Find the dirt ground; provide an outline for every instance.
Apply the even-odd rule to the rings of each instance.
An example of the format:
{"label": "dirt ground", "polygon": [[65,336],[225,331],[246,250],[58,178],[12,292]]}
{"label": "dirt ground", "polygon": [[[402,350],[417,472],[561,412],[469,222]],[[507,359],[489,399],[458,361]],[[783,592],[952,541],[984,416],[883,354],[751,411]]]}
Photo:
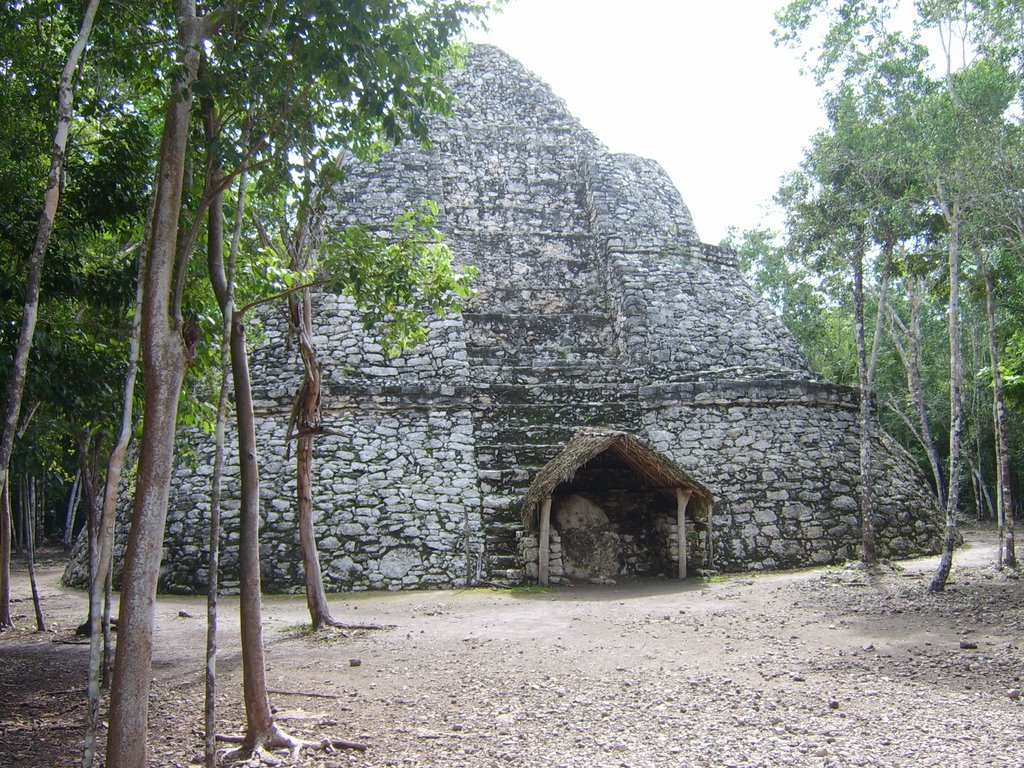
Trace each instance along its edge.
{"label": "dirt ground", "polygon": [[[942,595],[926,594],[935,559],[910,560],[878,574],[842,567],[678,583],[662,581],[538,590],[470,590],[333,596],[334,616],[352,622],[394,625],[383,631],[308,634],[303,597],[267,597],[264,605],[268,674],[278,719],[290,732],[312,738],[326,735],[363,742],[367,752],[304,754],[296,766],[436,767],[531,766],[585,768],[667,766],[995,766],[1024,767],[1024,584],[1013,571],[995,572],[993,534],[975,529],[958,555],[950,588]],[[78,764],[87,646],[68,642],[86,613],[85,595],[59,586],[60,562],[44,566],[39,578],[51,633],[35,634],[26,574],[15,569],[16,629],[0,634],[0,766],[38,768]],[[201,765],[205,599],[166,597],[159,600],[151,711],[150,766]],[[225,734],[241,729],[237,601],[222,599],[219,669],[219,715]]]}

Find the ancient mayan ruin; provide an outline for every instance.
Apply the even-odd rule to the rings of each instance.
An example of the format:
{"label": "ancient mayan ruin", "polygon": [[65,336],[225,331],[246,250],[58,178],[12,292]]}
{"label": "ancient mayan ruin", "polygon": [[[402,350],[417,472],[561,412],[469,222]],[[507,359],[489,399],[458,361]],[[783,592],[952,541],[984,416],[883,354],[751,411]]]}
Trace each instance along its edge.
{"label": "ancient mayan ruin", "polygon": [[[422,197],[439,204],[439,225],[458,260],[477,266],[476,295],[463,315],[433,320],[428,344],[390,361],[359,327],[350,306],[330,296],[319,297],[317,341],[324,370],[324,420],[333,432],[316,441],[314,501],[325,582],[330,590],[395,589],[529,581],[538,577],[612,579],[630,575],[675,577],[679,572],[680,522],[685,520],[683,571],[762,569],[840,562],[859,554],[857,392],[819,379],[779,319],[742,280],[733,254],[700,242],[683,199],[655,161],[607,152],[543,83],[498,49],[480,46],[452,79],[459,101],[452,116],[433,120],[431,148],[403,144],[375,164],[350,166],[337,222],[384,222]],[[286,456],[287,420],[301,368],[282,322],[271,314],[253,358],[262,469],[264,583],[269,590],[296,590],[302,583],[294,514],[294,465]],[[876,530],[883,557],[932,551],[942,527],[932,494],[908,455],[883,433],[877,434]],[[208,448],[200,446],[198,468],[181,467],[174,484],[161,586],[167,590],[202,590],[209,483]],[[546,563],[539,570],[539,507],[549,498]],[[230,589],[235,535],[229,504],[224,559]],[[566,447],[582,427],[583,442]]]}

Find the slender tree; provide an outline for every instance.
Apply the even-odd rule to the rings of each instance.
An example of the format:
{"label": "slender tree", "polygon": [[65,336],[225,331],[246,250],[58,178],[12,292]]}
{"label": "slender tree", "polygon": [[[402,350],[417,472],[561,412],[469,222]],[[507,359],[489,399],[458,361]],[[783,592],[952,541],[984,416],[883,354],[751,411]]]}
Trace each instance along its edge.
{"label": "slender tree", "polygon": [[23,488],[21,502],[24,514],[27,549],[27,560],[31,591],[36,622],[37,632],[45,632],[46,628],[37,583],[35,568],[36,524],[39,508],[39,501],[37,495],[37,482],[35,477],[24,477],[23,482]]}
{"label": "slender tree", "polygon": [[996,452],[997,486],[997,511],[1000,551],[997,556],[997,566],[1016,567],[1016,560],[1013,521],[1013,489],[1011,477],[1009,436],[1005,394],[1001,372],[995,308],[993,269],[984,261],[982,268],[985,290],[988,350],[992,374],[993,412]]}
{"label": "slender tree", "polygon": [[11,554],[12,520],[10,504],[9,483],[5,482],[0,489],[0,631],[6,628],[14,627],[10,609],[10,568]]}
{"label": "slender tree", "polygon": [[[240,616],[243,674],[243,692],[247,722],[245,738],[240,749],[228,759],[260,753],[264,749],[285,748],[294,751],[305,745],[279,728],[271,710],[267,688],[261,614],[261,585],[259,555],[259,475],[255,421],[243,314],[236,310],[224,263],[222,204],[218,194],[210,208],[210,225],[208,233],[208,267],[211,281],[223,314],[225,326],[230,326],[229,347],[236,417],[241,497],[239,515]],[[218,180],[221,172],[213,170],[213,180]],[[207,112],[207,121],[212,122],[213,116]]]}
{"label": "slender tree", "polygon": [[22,399],[27,373],[29,355],[37,321],[43,266],[62,189],[61,181],[67,143],[73,115],[74,95],[72,81],[88,42],[100,0],[88,0],[77,37],[68,55],[59,81],[57,118],[51,153],[49,174],[35,241],[30,258],[20,334],[13,360],[13,366],[7,389],[4,421],[0,435],[0,488],[6,484],[15,435],[18,426]]}
{"label": "slender tree", "polygon": [[914,416],[913,420],[892,402],[890,406],[904,422],[924,451],[931,469],[936,496],[944,509],[946,502],[946,485],[942,458],[932,434],[932,428],[927,406],[925,388],[922,372],[924,365],[924,339],[921,316],[925,298],[922,278],[915,276],[909,268],[904,278],[906,289],[906,304],[909,314],[908,322],[904,322],[894,307],[890,304],[889,318],[891,322],[889,335],[898,353],[905,372],[907,394],[910,400]]}
{"label": "slender tree", "polygon": [[948,270],[949,288],[948,321],[950,353],[949,373],[950,389],[950,439],[948,461],[948,475],[950,479],[946,499],[946,527],[940,561],[929,587],[930,592],[944,591],[951,567],[953,554],[958,535],[959,487],[961,432],[963,424],[962,397],[962,358],[960,343],[960,206],[958,200],[949,201],[944,200],[942,205],[943,215],[950,227],[948,238]]}
{"label": "slender tree", "polygon": [[107,763],[122,768],[143,768],[146,763],[146,740],[152,647],[154,602],[161,555],[174,450],[177,407],[183,380],[195,342],[180,313],[180,301],[175,295],[174,273],[178,255],[178,230],[189,133],[193,83],[208,22],[197,16],[195,0],[179,0],[177,7],[177,68],[165,109],[164,126],[155,184],[152,233],[145,251],[146,264],[141,315],[141,345],[144,370],[145,404],[134,510],[122,574],[118,641],[112,678]]}
{"label": "slender tree", "polygon": [[[312,472],[315,438],[321,427],[321,374],[313,333],[313,304],[310,288],[288,296],[291,331],[296,341],[303,368],[303,380],[296,393],[289,430],[295,441],[297,521],[302,555],[306,597],[312,625],[315,630],[327,626],[343,626],[332,616],[326,597],[314,529],[314,517]],[[325,172],[312,191],[310,204],[306,207],[301,222],[287,244],[289,267],[297,273],[306,272],[320,243],[325,215],[324,197],[329,190],[334,175]],[[342,168],[344,155],[339,153],[335,162],[327,166],[327,170]]]}
{"label": "slender tree", "polygon": [[[208,618],[204,708],[205,736],[204,756],[207,768],[216,768],[216,679],[221,511],[226,424],[230,390],[231,364],[230,349],[232,326],[232,316],[223,313],[220,352],[221,381],[215,425],[215,457],[211,485],[207,614]],[[244,169],[239,178],[233,233],[224,273],[227,294],[224,298],[231,306],[234,302],[235,266],[240,246],[246,199],[248,174]],[[223,215],[222,206],[216,201],[210,210],[208,227],[215,235],[208,241],[208,249],[219,245],[217,234],[219,217]],[[215,128],[211,105],[207,104],[206,129],[208,133]],[[243,129],[241,145],[248,146],[248,129]],[[211,158],[211,174],[220,167]],[[208,261],[217,262],[217,254],[208,253]]]}
{"label": "slender tree", "polygon": [[[49,161],[49,172],[37,224],[33,246],[27,260],[28,267],[18,341],[11,358],[12,367],[5,388],[5,416],[0,435],[0,489],[6,486],[10,462],[18,428],[22,399],[28,372],[28,362],[38,316],[43,267],[62,190],[62,177],[74,106],[73,79],[90,36],[98,2],[89,2],[85,7],[77,33],[64,61],[57,88],[57,103],[56,126],[52,136]],[[9,623],[9,568],[0,567],[0,627]],[[10,538],[0,536],[0,559],[9,564]]]}
{"label": "slender tree", "polygon": [[[308,274],[317,263],[325,285],[348,297],[363,314],[364,327],[379,334],[386,350],[392,355],[426,340],[425,321],[428,317],[461,311],[464,299],[472,293],[468,287],[473,270],[454,271],[451,255],[433,224],[438,211],[434,203],[425,201],[396,218],[389,236],[379,236],[361,226],[327,237],[323,231],[326,209],[323,194],[329,192],[331,174],[326,174],[315,187],[310,204],[303,206],[302,223],[290,238],[284,225],[281,232],[289,265],[296,274]],[[304,568],[307,603],[314,629],[329,626],[348,628],[380,628],[375,625],[354,625],[337,621],[329,612],[314,532],[312,464],[315,438],[326,430],[320,414],[322,381],[315,343],[312,286],[305,285],[289,293],[289,318],[303,368],[303,380],[297,390],[289,425],[289,438],[296,441],[296,480],[299,535]],[[276,244],[265,231],[261,232],[264,244],[273,250]]]}
{"label": "slender tree", "polygon": [[73,536],[77,509],[79,505],[81,493],[81,474],[79,469],[75,475],[71,490],[69,494],[65,519],[64,533],[62,541],[65,551],[70,551],[73,541]]}
{"label": "slender tree", "polygon": [[91,768],[95,758],[96,736],[99,724],[101,671],[104,666],[101,648],[109,645],[109,601],[106,610],[101,611],[101,603],[109,594],[109,589],[118,497],[125,459],[132,433],[135,383],[138,363],[141,326],[142,287],[145,283],[144,262],[140,259],[127,369],[123,393],[121,426],[117,440],[109,458],[101,512],[97,523],[95,565],[90,574],[90,646],[87,691],[89,711],[81,768]]}

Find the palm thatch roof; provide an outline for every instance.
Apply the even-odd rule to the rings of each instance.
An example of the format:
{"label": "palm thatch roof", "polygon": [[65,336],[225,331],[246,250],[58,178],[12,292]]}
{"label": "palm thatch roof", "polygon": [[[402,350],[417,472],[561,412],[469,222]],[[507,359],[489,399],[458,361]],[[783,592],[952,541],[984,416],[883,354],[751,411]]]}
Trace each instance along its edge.
{"label": "palm thatch roof", "polygon": [[707,520],[713,500],[711,491],[670,459],[645,444],[632,434],[618,430],[588,427],[578,429],[562,451],[539,471],[526,493],[522,507],[523,523],[528,531],[537,527],[540,500],[551,494],[560,484],[571,481],[581,467],[600,454],[611,450],[650,485],[674,499],[676,488],[691,491],[690,507],[697,520]]}

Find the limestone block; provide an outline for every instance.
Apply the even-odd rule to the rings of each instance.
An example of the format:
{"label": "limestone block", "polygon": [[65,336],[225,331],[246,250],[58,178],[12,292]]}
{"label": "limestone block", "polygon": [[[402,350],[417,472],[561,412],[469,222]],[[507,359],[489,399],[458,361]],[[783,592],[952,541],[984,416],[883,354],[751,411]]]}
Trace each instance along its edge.
{"label": "limestone block", "polygon": [[778,512],[773,508],[769,508],[767,509],[758,509],[754,511],[754,520],[758,523],[762,524],[767,523],[774,523],[778,518]]}

